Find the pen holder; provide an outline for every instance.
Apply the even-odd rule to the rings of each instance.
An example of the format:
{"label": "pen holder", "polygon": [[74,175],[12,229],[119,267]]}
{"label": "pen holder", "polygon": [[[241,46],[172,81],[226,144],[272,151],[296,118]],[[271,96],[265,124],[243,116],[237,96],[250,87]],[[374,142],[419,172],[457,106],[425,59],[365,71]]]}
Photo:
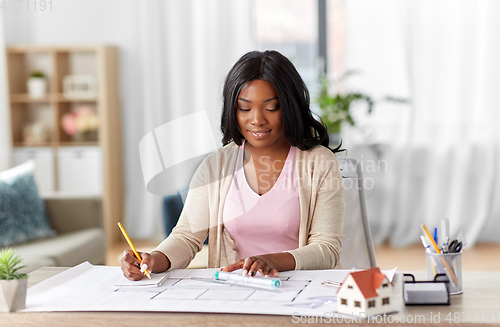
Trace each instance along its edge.
{"label": "pen holder", "polygon": [[449,287],[450,295],[462,294],[462,252],[457,253],[443,253],[439,254],[435,253],[426,253],[427,261],[427,272],[428,280],[434,280],[435,274],[446,274],[449,280]]}

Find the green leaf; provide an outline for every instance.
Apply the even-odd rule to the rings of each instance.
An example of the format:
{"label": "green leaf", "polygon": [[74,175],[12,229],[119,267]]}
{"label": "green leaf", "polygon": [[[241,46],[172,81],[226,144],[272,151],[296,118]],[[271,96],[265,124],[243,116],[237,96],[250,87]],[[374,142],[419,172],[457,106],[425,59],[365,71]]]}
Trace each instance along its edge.
{"label": "green leaf", "polygon": [[40,78],[44,78],[45,76],[45,74],[41,71],[34,71],[29,75],[32,77]]}
{"label": "green leaf", "polygon": [[[355,127],[355,122],[350,111],[351,105],[356,102],[363,102],[367,104],[367,112],[371,114],[375,105],[375,101],[368,95],[358,92],[352,92],[329,94],[329,88],[331,84],[329,79],[323,76],[320,81],[320,89],[318,97],[315,100],[321,110],[321,118],[324,124],[327,126],[329,133],[340,129],[340,125],[344,121]],[[387,96],[381,100],[402,103],[409,103],[408,99]],[[348,77],[359,73],[354,70],[349,70],[343,74],[340,78],[333,82],[336,83],[342,81]]]}
{"label": "green leaf", "polygon": [[21,269],[25,267],[22,263],[22,259],[18,256],[14,250],[10,248],[5,248],[0,251],[0,279],[8,280],[24,278],[25,274],[16,273]]}

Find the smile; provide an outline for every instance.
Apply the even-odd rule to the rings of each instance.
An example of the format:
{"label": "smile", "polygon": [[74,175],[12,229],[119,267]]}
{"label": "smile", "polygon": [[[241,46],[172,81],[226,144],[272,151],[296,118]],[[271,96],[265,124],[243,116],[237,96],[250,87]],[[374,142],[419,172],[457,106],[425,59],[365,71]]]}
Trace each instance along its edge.
{"label": "smile", "polygon": [[269,131],[249,131],[250,134],[254,137],[258,139],[261,139],[268,135],[271,131],[272,130],[267,130]]}

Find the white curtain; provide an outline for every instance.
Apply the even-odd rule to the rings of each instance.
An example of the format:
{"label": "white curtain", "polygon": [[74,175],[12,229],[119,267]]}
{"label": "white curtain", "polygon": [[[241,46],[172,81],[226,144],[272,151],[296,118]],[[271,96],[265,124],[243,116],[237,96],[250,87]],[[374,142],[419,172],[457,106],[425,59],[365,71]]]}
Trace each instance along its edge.
{"label": "white curtain", "polygon": [[8,101],[7,70],[5,54],[5,43],[4,22],[4,18],[3,14],[0,14],[0,171],[10,168],[11,144],[10,114]]}
{"label": "white curtain", "polygon": [[[347,86],[356,87],[378,98],[387,95],[405,97],[411,100],[410,105],[378,104],[373,115],[357,114],[360,124],[358,129],[347,129],[343,135],[346,147],[351,150],[350,154],[365,163],[365,176],[375,184],[368,192],[368,211],[375,243],[389,240],[392,245],[403,246],[419,241],[421,232],[419,225],[425,223],[429,228],[437,227],[440,218],[449,218],[452,237],[463,231],[470,245],[488,241],[500,242],[500,201],[495,200],[500,196],[500,131],[500,105],[497,95],[500,88],[500,2],[493,0],[450,0],[432,1],[410,0],[347,0],[346,5],[346,28],[347,32],[346,65],[348,69],[358,69],[361,74],[349,80]],[[380,164],[370,171],[370,163]]]}
{"label": "white curtain", "polygon": [[[168,1],[148,1],[148,6],[137,6],[137,14],[135,44],[140,50],[134,61],[134,67],[130,67],[135,80],[133,85],[138,85],[136,102],[127,106],[134,109],[125,116],[124,131],[126,190],[126,223],[131,235],[136,238],[162,238],[164,234],[161,216],[161,204],[162,196],[147,193],[141,171],[139,155],[139,142],[142,137],[156,128],[175,119],[203,110],[208,112],[214,138],[220,146],[220,127],[221,93],[225,75],[241,55],[255,48],[251,25],[252,15],[250,1],[213,0],[209,1],[200,0]],[[184,135],[179,135],[173,142],[181,141]],[[185,132],[190,134],[198,132],[194,129]]]}

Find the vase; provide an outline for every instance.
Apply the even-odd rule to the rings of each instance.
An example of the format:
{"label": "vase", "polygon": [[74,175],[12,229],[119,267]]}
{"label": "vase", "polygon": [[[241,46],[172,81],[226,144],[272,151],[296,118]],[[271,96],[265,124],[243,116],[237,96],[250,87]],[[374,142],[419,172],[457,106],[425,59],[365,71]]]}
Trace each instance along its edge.
{"label": "vase", "polygon": [[27,278],[23,278],[16,280],[0,280],[0,312],[11,312],[24,309],[26,304],[27,282]]}
{"label": "vase", "polygon": [[29,96],[32,98],[42,98],[46,95],[47,91],[47,81],[45,78],[37,77],[30,77],[27,82],[27,87]]}

